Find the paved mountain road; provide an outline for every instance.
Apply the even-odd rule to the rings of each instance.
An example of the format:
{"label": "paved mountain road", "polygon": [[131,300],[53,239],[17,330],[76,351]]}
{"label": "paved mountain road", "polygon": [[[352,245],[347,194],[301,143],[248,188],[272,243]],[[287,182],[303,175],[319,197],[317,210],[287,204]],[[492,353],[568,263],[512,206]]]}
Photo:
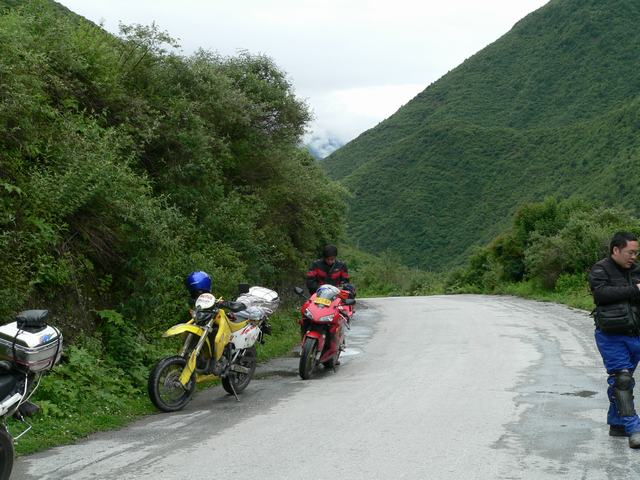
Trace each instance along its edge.
{"label": "paved mountain road", "polygon": [[604,373],[592,337],[592,320],[583,312],[552,304],[505,297],[463,295],[360,300],[348,342],[349,349],[337,373],[326,371],[309,381],[299,380],[296,357],[279,359],[259,367],[256,378],[237,402],[219,387],[199,393],[182,413],[151,415],[122,430],[97,434],[80,443],[17,459],[12,479],[30,480],[133,479],[191,480],[224,478],[289,479],[608,479],[637,478],[640,474],[640,452],[629,449],[625,438],[609,438],[604,424],[607,404]]}

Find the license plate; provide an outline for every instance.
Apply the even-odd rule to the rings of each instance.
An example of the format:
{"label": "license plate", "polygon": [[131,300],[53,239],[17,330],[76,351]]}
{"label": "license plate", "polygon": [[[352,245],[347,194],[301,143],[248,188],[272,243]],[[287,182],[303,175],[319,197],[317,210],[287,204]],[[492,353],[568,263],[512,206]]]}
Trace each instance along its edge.
{"label": "license plate", "polygon": [[316,298],[314,301],[314,303],[327,306],[331,305],[331,300],[323,298]]}

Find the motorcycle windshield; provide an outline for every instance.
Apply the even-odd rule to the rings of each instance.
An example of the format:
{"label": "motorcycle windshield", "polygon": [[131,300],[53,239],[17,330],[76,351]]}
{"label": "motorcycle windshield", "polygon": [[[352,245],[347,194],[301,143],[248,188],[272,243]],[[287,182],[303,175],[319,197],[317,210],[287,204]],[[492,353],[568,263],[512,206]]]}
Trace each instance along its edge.
{"label": "motorcycle windshield", "polygon": [[319,287],[316,292],[316,299],[324,300],[320,303],[330,304],[338,295],[340,291],[337,287],[332,285],[326,284]]}

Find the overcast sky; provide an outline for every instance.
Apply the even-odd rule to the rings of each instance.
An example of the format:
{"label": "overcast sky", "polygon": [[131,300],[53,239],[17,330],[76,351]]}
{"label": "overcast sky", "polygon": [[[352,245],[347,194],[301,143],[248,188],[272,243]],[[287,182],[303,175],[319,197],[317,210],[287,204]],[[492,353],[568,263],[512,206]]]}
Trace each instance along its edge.
{"label": "overcast sky", "polygon": [[110,32],[117,33],[119,23],[155,24],[179,40],[183,54],[188,55],[201,48],[232,56],[241,50],[269,56],[287,73],[298,97],[306,101],[315,116],[307,138],[319,147],[329,138],[345,143],[389,116],[430,84],[511,29],[517,21],[545,4],[546,0],[269,0],[56,0],[71,10],[106,28]]}

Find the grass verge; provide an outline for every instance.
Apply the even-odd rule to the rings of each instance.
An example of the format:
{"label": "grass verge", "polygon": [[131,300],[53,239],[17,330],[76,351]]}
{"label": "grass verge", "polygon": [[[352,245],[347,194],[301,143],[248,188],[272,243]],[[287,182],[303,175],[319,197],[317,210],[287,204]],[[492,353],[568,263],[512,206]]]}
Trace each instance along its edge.
{"label": "grass verge", "polygon": [[493,293],[500,294],[505,294],[543,301],[552,302],[566,305],[575,308],[590,311],[594,308],[593,299],[587,288],[567,289],[557,289],[553,291],[545,290],[533,281],[524,281],[519,283],[504,284],[497,287]]}

